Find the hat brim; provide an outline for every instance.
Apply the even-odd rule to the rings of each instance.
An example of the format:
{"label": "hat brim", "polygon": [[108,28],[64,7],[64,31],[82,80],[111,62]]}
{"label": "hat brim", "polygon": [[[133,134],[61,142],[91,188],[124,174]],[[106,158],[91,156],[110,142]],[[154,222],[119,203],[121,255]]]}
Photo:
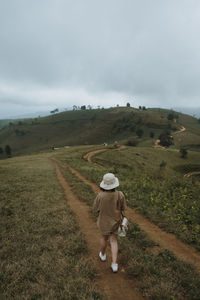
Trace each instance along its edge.
{"label": "hat brim", "polygon": [[115,182],[112,184],[104,184],[104,182],[103,180],[100,184],[100,187],[104,189],[105,190],[110,190],[115,188],[119,186],[119,181],[117,177],[115,177]]}

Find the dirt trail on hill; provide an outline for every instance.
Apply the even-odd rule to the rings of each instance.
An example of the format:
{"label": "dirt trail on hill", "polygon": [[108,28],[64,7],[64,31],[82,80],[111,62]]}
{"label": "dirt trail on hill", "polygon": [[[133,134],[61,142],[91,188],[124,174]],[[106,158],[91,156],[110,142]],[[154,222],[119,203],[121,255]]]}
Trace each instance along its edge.
{"label": "dirt trail on hill", "polygon": [[187,129],[183,126],[181,126],[179,131],[178,131],[173,134],[177,134],[182,132],[186,130]]}
{"label": "dirt trail on hill", "polygon": [[124,273],[124,270],[119,268],[118,273],[113,273],[110,267],[111,263],[111,258],[108,251],[107,256],[108,258],[106,262],[101,262],[98,256],[99,244],[100,235],[96,223],[92,219],[89,207],[78,199],[73,193],[68,183],[63,176],[58,166],[55,161],[51,160],[55,167],[57,176],[60,183],[63,188],[67,199],[67,202],[70,206],[75,214],[81,230],[85,236],[90,256],[93,260],[95,267],[97,271],[97,277],[96,282],[99,289],[106,295],[108,300],[115,300],[117,299],[122,300],[126,299],[131,300],[138,300],[143,299],[136,286],[133,280],[129,280]]}
{"label": "dirt trail on hill", "polygon": [[99,149],[101,150],[96,150],[88,153],[83,156],[83,158],[89,162],[90,163],[92,163],[92,160],[91,159],[95,154],[107,151],[108,150],[110,149]]}
{"label": "dirt trail on hill", "polygon": [[167,149],[159,144],[160,143],[160,139],[157,139],[155,142],[154,147],[153,145],[154,148]]}
{"label": "dirt trail on hill", "polygon": [[[167,148],[162,146],[158,143],[160,143],[160,139],[157,139],[155,142],[154,146],[152,147],[156,148],[163,149],[163,150]],[[173,134],[177,134],[185,131],[187,129],[183,126],[181,126],[179,131],[178,131]]]}
{"label": "dirt trail on hill", "polygon": [[[175,235],[168,233],[164,231],[154,224],[152,223],[143,216],[138,213],[133,209],[127,207],[126,211],[126,215],[128,219],[138,224],[141,229],[148,234],[149,238],[159,244],[161,248],[167,249],[173,252],[176,256],[178,258],[186,262],[193,264],[200,273],[200,253],[193,248],[186,244],[180,241]],[[76,170],[69,165],[70,164],[65,163],[66,167],[68,167],[72,173],[76,175],[80,179],[91,187],[96,194],[101,190],[98,186],[86,178]]]}
{"label": "dirt trail on hill", "polygon": [[184,177],[188,177],[187,178],[194,175],[200,175],[200,171],[193,171],[195,172],[190,172],[185,174]]}
{"label": "dirt trail on hill", "polygon": [[92,163],[92,157],[98,153],[105,152],[109,150],[112,150],[119,151],[126,148],[126,146],[121,146],[115,149],[110,149],[108,148],[96,150],[90,152],[84,155],[83,158],[89,162],[90,163]]}

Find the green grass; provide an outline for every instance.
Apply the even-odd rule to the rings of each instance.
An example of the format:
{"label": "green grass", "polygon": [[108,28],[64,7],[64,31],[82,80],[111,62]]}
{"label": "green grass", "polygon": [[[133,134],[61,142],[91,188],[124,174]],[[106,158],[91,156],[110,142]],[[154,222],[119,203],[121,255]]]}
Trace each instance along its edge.
{"label": "green grass", "polygon": [[200,287],[200,276],[196,272],[192,266],[177,259],[174,254],[167,250],[162,250],[155,246],[152,242],[148,240],[146,236],[139,228],[136,224],[130,224],[130,226],[126,240],[120,240],[120,250],[119,259],[120,263],[124,265],[128,276],[137,280],[140,289],[144,295],[151,299],[158,299],[156,300],[165,299],[199,299]]}
{"label": "green grass", "polygon": [[[136,149],[129,149],[119,152],[108,152],[100,154],[95,160],[97,163],[103,161],[104,166],[108,165],[113,166],[113,170],[120,179],[121,187],[127,198],[130,206],[137,209],[161,227],[168,231],[175,233],[180,238],[184,241],[194,246],[200,251],[200,242],[199,238],[200,230],[200,209],[199,180],[194,178],[184,179],[182,174],[180,175],[174,171],[174,166],[181,168],[185,166],[185,160],[180,158],[177,152],[170,152],[159,150],[152,150],[152,154],[148,151]],[[190,161],[190,165],[193,166],[192,162],[195,162],[199,156],[199,153],[189,153]],[[161,157],[166,162],[166,166],[163,170],[160,166],[161,162]]]}
{"label": "green grass", "polygon": [[67,204],[62,190],[58,183],[53,166],[45,155],[23,157],[5,160],[0,162],[0,226],[1,230],[0,235],[0,254],[1,258],[0,279],[0,299],[103,299],[101,293],[95,288],[94,281],[96,273],[92,261],[86,257],[88,253],[86,242],[83,235],[80,230],[73,213]]}
{"label": "green grass", "polygon": [[[142,294],[149,299],[199,299],[200,287],[200,277],[196,272],[192,266],[177,259],[172,253],[167,250],[163,250],[159,249],[158,245],[151,241],[143,231],[141,231],[137,224],[130,223],[128,233],[126,238],[119,238],[119,262],[122,268],[124,268],[129,279],[133,278],[137,280],[137,284]],[[74,191],[81,201],[83,201],[91,206],[94,200],[95,196],[90,187],[84,183],[69,171],[66,166],[63,165],[63,158],[61,158],[60,165],[63,175],[71,185]],[[155,252],[154,249],[158,249]]]}
{"label": "green grass", "polygon": [[[182,171],[185,167],[187,161],[189,166],[194,166],[199,159],[199,153],[195,152],[189,152],[187,159],[181,159],[178,151],[132,147],[119,151],[110,150],[106,152],[96,155],[93,159],[94,163],[90,164],[81,158],[87,149],[84,147],[76,147],[73,152],[73,148],[66,151],[60,152],[60,159],[66,161],[88,178],[97,184],[102,180],[103,174],[110,172],[114,173],[120,179],[120,186],[126,197],[128,205],[133,208],[138,210],[152,221],[167,231],[175,234],[182,240],[200,250],[200,242],[199,238],[200,230],[200,206],[199,183],[198,177],[184,178]],[[163,161],[165,162],[164,167],[161,167]]]}

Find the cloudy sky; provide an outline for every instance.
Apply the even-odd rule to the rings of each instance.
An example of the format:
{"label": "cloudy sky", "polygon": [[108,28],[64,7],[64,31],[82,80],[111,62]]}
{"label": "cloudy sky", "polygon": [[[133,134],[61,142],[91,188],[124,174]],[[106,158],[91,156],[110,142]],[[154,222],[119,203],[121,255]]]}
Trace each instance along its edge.
{"label": "cloudy sky", "polygon": [[40,111],[47,111],[57,108],[69,108],[75,105],[109,106],[124,105],[129,102],[134,106],[144,105],[148,107],[200,107],[200,0],[194,0],[33,0],[0,0],[0,118]]}

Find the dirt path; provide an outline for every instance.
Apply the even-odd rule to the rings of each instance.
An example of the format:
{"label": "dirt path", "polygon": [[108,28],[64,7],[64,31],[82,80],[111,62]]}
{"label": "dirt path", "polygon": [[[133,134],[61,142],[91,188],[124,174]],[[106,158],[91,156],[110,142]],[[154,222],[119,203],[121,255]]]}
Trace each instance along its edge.
{"label": "dirt path", "polygon": [[121,146],[115,149],[110,149],[108,148],[97,150],[92,151],[84,155],[83,158],[89,162],[90,163],[92,163],[92,157],[98,153],[105,152],[109,150],[112,150],[119,151],[126,148],[126,146]]}
{"label": "dirt path", "polygon": [[[157,148],[165,150],[163,149],[167,149],[159,144],[160,143],[160,139],[157,139],[155,142],[154,146],[152,147]],[[179,131],[178,131],[173,134],[177,134],[185,131],[187,129],[183,126],[181,126]]]}
{"label": "dirt path", "polygon": [[131,300],[138,300],[143,299],[136,286],[133,280],[128,280],[123,270],[119,268],[119,272],[114,274],[110,267],[111,262],[111,258],[108,250],[108,258],[106,262],[101,262],[98,257],[99,241],[100,235],[97,228],[96,223],[92,220],[89,207],[78,199],[73,193],[68,183],[63,176],[57,164],[52,160],[55,167],[57,176],[60,183],[65,193],[68,203],[76,215],[77,220],[80,226],[81,230],[84,234],[88,247],[90,255],[93,260],[96,269],[98,274],[96,282],[100,290],[104,292],[108,299],[109,300],[115,300],[117,299],[122,300],[126,299]]}
{"label": "dirt path", "polygon": [[153,145],[154,148],[167,149],[159,144],[160,143],[160,139],[157,139],[155,142],[154,147]]}
{"label": "dirt path", "polygon": [[177,134],[185,131],[187,129],[183,126],[181,126],[179,131],[178,131],[173,134]]}
{"label": "dirt path", "polygon": [[200,175],[200,171],[193,171],[195,172],[190,172],[185,174],[184,177],[188,178],[189,177],[195,175]]}
{"label": "dirt path", "polygon": [[[134,210],[130,208],[127,208],[126,213],[127,218],[132,221],[138,224],[141,229],[148,234],[149,238],[159,244],[161,248],[167,249],[173,252],[176,256],[178,258],[186,262],[193,264],[200,273],[200,253],[193,248],[186,244],[182,242],[172,234],[166,232],[162,230],[157,226],[153,224],[143,216],[138,213]],[[96,193],[100,191],[99,187],[95,184],[86,178],[76,170],[72,168],[69,164],[65,163],[72,173],[76,175],[80,179],[87,184],[90,185],[94,192]]]}
{"label": "dirt path", "polygon": [[89,162],[90,163],[92,163],[92,160],[91,159],[95,154],[107,151],[108,150],[110,149],[107,148],[105,149],[103,149],[92,151],[84,155],[83,158]]}

